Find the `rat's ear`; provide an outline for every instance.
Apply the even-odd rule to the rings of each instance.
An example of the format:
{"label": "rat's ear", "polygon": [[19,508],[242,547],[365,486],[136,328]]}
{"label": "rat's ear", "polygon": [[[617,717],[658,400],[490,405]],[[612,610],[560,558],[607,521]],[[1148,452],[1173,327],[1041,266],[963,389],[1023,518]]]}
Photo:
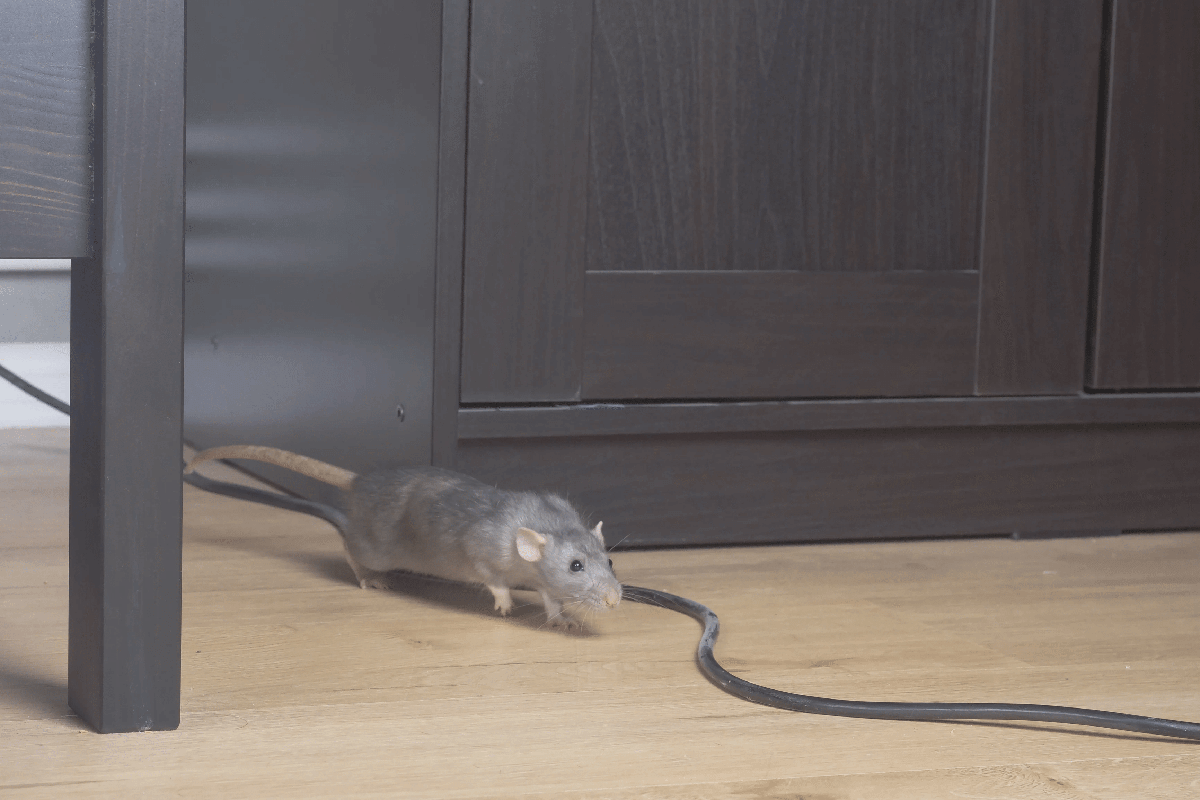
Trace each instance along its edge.
{"label": "rat's ear", "polygon": [[602,520],[592,529],[591,533],[596,536],[599,541],[602,548],[606,546],[605,545],[603,535],[601,530],[602,524]]}
{"label": "rat's ear", "polygon": [[521,527],[517,531],[516,544],[519,555],[528,562],[538,562],[543,557],[546,540],[545,536],[529,528]]}

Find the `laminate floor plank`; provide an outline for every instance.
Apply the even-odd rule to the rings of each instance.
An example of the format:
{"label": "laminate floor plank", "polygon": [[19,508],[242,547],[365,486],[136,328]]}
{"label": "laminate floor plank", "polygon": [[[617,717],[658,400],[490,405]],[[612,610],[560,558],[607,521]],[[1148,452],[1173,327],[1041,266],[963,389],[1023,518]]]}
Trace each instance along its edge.
{"label": "laminate floor plank", "polygon": [[[1192,798],[1200,796],[1200,743],[1049,724],[889,722],[796,714],[746,703],[719,691],[698,672],[693,659],[700,626],[679,614],[626,602],[578,636],[545,629],[534,595],[520,592],[514,617],[498,618],[485,591],[411,577],[389,592],[358,590],[330,526],[307,517],[185,489],[182,723],[175,732],[95,735],[66,708],[67,430],[0,430],[0,795],[7,797],[179,797],[614,798],[1059,798]],[[987,539],[620,552],[613,557],[622,580],[691,597],[716,609],[723,622],[717,657],[737,675],[781,689],[851,699],[1054,703],[1200,721],[1200,534],[1174,534],[1026,541]],[[213,476],[249,480],[216,465]]]}

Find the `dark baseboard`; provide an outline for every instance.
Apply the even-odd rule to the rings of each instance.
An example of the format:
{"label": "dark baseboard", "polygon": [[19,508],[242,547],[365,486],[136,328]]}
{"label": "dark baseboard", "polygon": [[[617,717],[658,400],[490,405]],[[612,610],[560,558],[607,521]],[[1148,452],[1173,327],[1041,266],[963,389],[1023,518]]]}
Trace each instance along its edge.
{"label": "dark baseboard", "polygon": [[1200,424],[1200,393],[1085,394],[1024,397],[874,398],[811,400],[621,403],[461,408],[458,413],[458,435],[461,440],[663,434],[698,434],[912,428],[1150,424]]}
{"label": "dark baseboard", "polygon": [[459,441],[456,468],[482,480],[510,489],[545,487],[562,491],[595,519],[602,519],[611,544],[657,546],[972,536],[1048,531],[1181,529],[1200,525],[1200,425],[1144,423],[859,430],[828,430],[474,439]]}

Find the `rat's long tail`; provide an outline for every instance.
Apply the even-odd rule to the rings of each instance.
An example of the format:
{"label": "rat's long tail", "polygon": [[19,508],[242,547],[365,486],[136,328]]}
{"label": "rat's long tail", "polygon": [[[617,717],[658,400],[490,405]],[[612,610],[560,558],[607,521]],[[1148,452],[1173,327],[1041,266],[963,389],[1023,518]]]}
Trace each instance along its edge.
{"label": "rat's long tail", "polygon": [[276,465],[345,490],[349,490],[356,476],[353,472],[315,459],[272,447],[248,445],[231,445],[207,449],[194,456],[184,470],[185,474],[191,473],[198,464],[215,459],[244,459],[264,462]]}

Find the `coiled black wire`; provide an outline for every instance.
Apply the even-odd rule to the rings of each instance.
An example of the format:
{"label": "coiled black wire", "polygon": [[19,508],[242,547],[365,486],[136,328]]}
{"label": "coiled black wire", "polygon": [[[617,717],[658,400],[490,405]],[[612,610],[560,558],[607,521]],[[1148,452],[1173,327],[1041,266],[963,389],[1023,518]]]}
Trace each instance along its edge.
{"label": "coiled black wire", "polygon": [[[888,720],[929,721],[999,720],[1045,722],[1081,725],[1200,741],[1200,723],[1196,723],[1095,710],[1047,705],[993,703],[911,703],[852,701],[795,694],[761,686],[734,676],[716,661],[713,651],[719,631],[719,618],[710,608],[689,599],[658,590],[626,585],[621,596],[628,601],[659,607],[689,616],[701,623],[704,628],[696,652],[697,665],[710,681],[728,693],[748,701],[785,710],[814,714]],[[183,475],[183,480],[196,488],[230,497],[315,516],[331,524],[344,536],[348,520],[340,510],[327,505],[251,487],[209,479],[196,473]],[[70,415],[69,406],[34,387],[0,366],[0,375],[31,395]]]}

